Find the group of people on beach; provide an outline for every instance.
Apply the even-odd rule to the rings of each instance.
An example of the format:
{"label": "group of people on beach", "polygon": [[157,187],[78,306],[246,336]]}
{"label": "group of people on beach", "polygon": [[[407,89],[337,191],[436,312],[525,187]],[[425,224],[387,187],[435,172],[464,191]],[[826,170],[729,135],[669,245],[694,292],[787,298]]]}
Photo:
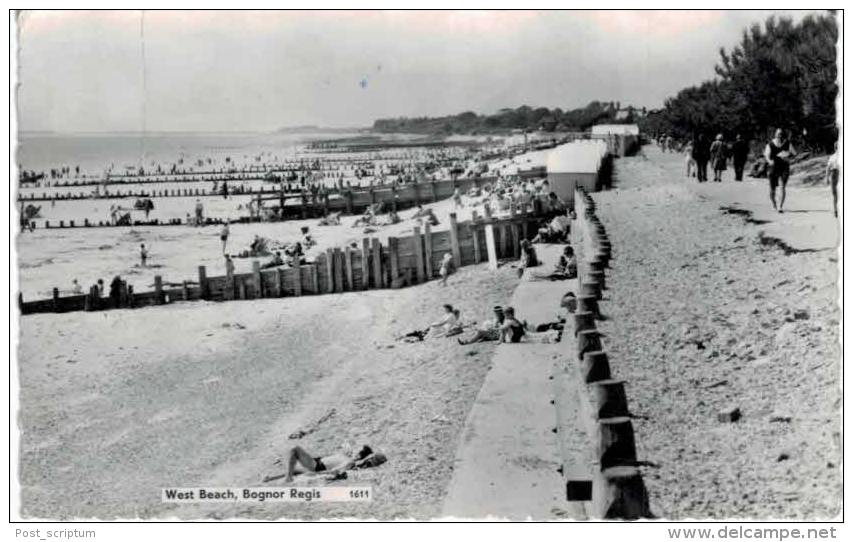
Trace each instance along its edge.
{"label": "group of people on beach", "polygon": [[735,181],[742,181],[743,175],[749,152],[748,143],[741,134],[736,134],[734,142],[727,142],[722,134],[717,134],[713,141],[709,142],[704,134],[697,134],[694,138],[686,143],[683,148],[687,176],[696,178],[700,182],[708,182],[708,166],[712,168],[714,182],[722,182],[722,173],[726,170],[729,159],[731,159],[735,174]]}
{"label": "group of people on beach", "polygon": [[515,318],[515,311],[513,307],[506,307],[496,306],[492,317],[479,324],[472,322],[466,323],[461,320],[461,311],[450,304],[444,304],[442,317],[429,324],[425,328],[412,331],[401,336],[396,339],[403,342],[419,342],[429,339],[443,338],[464,335],[457,338],[457,342],[462,345],[491,341],[519,343],[528,331],[525,324]]}
{"label": "group of people on beach", "polygon": [[[685,158],[686,177],[696,178],[700,183],[708,181],[708,166],[713,170],[713,182],[722,182],[722,177],[730,160],[734,171],[734,180],[740,182],[743,177],[750,154],[750,143],[740,134],[736,134],[734,141],[727,141],[724,134],[720,133],[709,143],[705,135],[700,133],[684,144],[682,148]],[[784,212],[787,185],[791,172],[791,165],[800,156],[794,146],[789,132],[781,128],[774,130],[774,135],[763,147],[759,158],[753,165],[750,171],[750,176],[757,177],[766,176],[768,180],[770,201],[773,209],[780,213]],[[833,203],[833,212],[837,217],[837,188],[839,180],[839,163],[836,143],[835,151],[826,162],[825,179],[831,190]],[[662,135],[656,140],[663,151],[675,151],[676,145],[672,136]]]}

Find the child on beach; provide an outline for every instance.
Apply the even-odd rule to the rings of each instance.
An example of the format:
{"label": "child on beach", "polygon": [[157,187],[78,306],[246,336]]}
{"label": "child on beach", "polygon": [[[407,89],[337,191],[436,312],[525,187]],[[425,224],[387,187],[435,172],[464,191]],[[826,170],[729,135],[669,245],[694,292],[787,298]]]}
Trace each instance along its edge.
{"label": "child on beach", "polygon": [[220,238],[222,246],[222,253],[224,254],[226,250],[227,241],[230,233],[228,221],[226,221],[222,228],[220,234]]}
{"label": "child on beach", "polygon": [[195,205],[195,211],[196,225],[199,226],[203,225],[203,205],[199,199],[197,199]]}
{"label": "child on beach", "polygon": [[226,276],[233,276],[234,272],[234,265],[233,261],[230,256],[231,255],[225,254],[225,262]]}
{"label": "child on beach", "polygon": [[539,263],[535,249],[528,239],[523,239],[520,244],[521,254],[519,265],[519,277],[523,275],[524,269],[531,267],[535,267],[539,265]]}
{"label": "child on beach", "polygon": [[459,320],[459,311],[449,304],[443,305],[445,313],[442,318],[435,322],[430,324],[425,338],[434,338],[445,337],[458,326]]}
{"label": "child on beach", "polygon": [[141,267],[146,267],[147,264],[148,252],[147,248],[146,248],[144,243],[140,245],[140,251]]}
{"label": "child on beach", "polygon": [[76,278],[72,280],[72,285],[71,290],[73,294],[81,294],[82,292],[82,288],[77,279]]}
{"label": "child on beach", "polygon": [[515,318],[514,307],[505,307],[503,310],[504,319],[499,329],[498,343],[510,342],[515,343],[520,342],[525,333],[525,330],[523,324]]}
{"label": "child on beach", "polygon": [[445,253],[442,259],[439,274],[441,278],[441,285],[445,286],[447,282],[447,278],[449,274],[452,261],[452,257],[450,253]]}

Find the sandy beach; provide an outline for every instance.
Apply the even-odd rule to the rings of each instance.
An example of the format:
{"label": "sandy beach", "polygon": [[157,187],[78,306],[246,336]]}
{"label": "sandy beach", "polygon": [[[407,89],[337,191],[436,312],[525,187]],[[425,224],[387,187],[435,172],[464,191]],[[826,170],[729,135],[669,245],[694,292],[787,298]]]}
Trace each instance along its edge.
{"label": "sandy beach", "polygon": [[[179,284],[184,280],[197,280],[199,265],[207,265],[209,276],[225,274],[220,237],[221,226],[192,227],[178,226],[53,229],[39,229],[18,236],[19,288],[26,300],[50,298],[53,286],[68,293],[75,277],[86,288],[101,278],[108,284],[114,275],[121,275],[138,291],[153,290],[154,275],[161,275],[165,283]],[[255,235],[265,237],[274,243],[287,243],[302,240],[301,227],[307,226],[317,244],[305,253],[310,260],[328,248],[343,247],[352,242],[360,243],[363,237],[378,237],[384,244],[389,236],[410,234],[417,223],[411,219],[417,209],[400,210],[401,223],[376,228],[372,233],[364,233],[364,227],[351,227],[358,216],[342,216],[339,226],[318,226],[318,219],[232,224],[227,251],[233,255],[248,249]],[[450,212],[456,212],[459,221],[470,220],[472,207],[455,209],[451,199],[423,205],[433,210],[440,222],[433,231],[446,230]],[[215,211],[213,216],[239,216],[233,199],[205,201],[206,208]],[[251,272],[252,258],[234,258],[236,273]],[[181,202],[190,210],[194,198],[169,198],[156,201],[175,206]],[[144,242],[149,251],[148,267],[139,266],[139,245]],[[67,205],[90,205],[89,201],[65,203]],[[234,214],[224,213],[227,206]],[[258,258],[263,263],[271,257]],[[249,196],[244,196],[241,201],[248,202]],[[468,203],[470,198],[464,197],[463,202]]]}
{"label": "sandy beach", "polygon": [[[629,406],[636,415],[638,457],[649,464],[643,469],[654,514],[667,519],[831,518],[839,514],[841,501],[840,361],[836,236],[827,186],[802,186],[797,174],[791,178],[785,215],[771,212],[765,178],[733,183],[731,169],[722,182],[701,185],[684,177],[682,156],[647,146],[639,156],[620,159],[616,164],[615,190],[594,195],[614,246],[616,260],[609,277],[608,320],[601,324],[617,378],[627,379]],[[735,423],[718,422],[718,412],[739,407],[743,417]],[[752,223],[721,208],[733,206],[754,212]],[[795,246],[790,251],[767,239],[774,236]]]}
{"label": "sandy beach", "polygon": [[[322,517],[428,518],[438,515],[464,420],[488,370],[493,344],[460,347],[453,339],[436,339],[414,344],[395,342],[392,337],[421,327],[441,316],[441,303],[450,302],[461,309],[463,320],[479,320],[489,315],[493,305],[507,302],[518,280],[514,270],[508,267],[490,273],[484,264],[461,269],[443,288],[435,281],[413,288],[324,296],[261,300],[223,304],[201,302],[146,309],[23,317],[19,353],[22,516],[59,518],[210,517],[318,519]],[[295,443],[321,455],[337,452],[345,442],[370,445],[386,453],[390,461],[381,467],[349,473],[349,479],[335,484],[372,486],[376,496],[372,503],[183,507],[159,503],[161,487],[281,486],[261,479],[282,470],[273,462]],[[287,436],[328,416],[332,415],[302,439],[290,440]],[[308,479],[305,484],[328,482]]]}

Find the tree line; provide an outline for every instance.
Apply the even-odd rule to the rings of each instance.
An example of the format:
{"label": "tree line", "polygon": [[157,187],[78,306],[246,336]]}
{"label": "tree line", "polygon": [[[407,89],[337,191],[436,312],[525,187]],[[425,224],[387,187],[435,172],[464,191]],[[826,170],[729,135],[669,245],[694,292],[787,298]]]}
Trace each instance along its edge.
{"label": "tree line", "polygon": [[652,111],[640,121],[641,131],[652,135],[667,134],[679,139],[695,137],[700,133],[711,138],[719,132],[731,140],[738,132],[748,139],[767,140],[776,128],[786,129],[800,146],[818,151],[831,152],[838,135],[836,120],[836,98],[838,94],[836,56],[838,30],[835,13],[808,17],[797,23],[789,18],[770,17],[763,25],[755,24],[743,31],[741,42],[730,51],[721,48],[719,63],[715,66],[716,78],[681,90],[677,95],[666,100],[662,109]]}
{"label": "tree line", "polygon": [[638,117],[645,115],[646,109],[629,106],[623,109],[620,102],[608,102],[594,101],[583,107],[565,111],[560,108],[551,109],[543,107],[535,108],[525,105],[514,109],[506,107],[491,115],[480,115],[470,111],[454,115],[438,117],[428,117],[381,119],[374,121],[373,131],[388,133],[450,134],[475,134],[504,133],[508,130],[542,131],[585,131],[595,124],[608,123],[634,123]]}

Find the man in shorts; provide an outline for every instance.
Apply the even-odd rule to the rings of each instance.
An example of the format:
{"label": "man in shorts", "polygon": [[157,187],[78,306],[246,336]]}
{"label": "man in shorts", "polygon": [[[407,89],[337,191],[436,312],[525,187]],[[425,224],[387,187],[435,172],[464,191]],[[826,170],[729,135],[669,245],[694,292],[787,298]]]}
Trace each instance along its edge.
{"label": "man in shorts", "polygon": [[[796,154],[792,144],[785,136],[785,132],[781,129],[776,129],[774,138],[770,140],[765,148],[764,156],[768,164],[768,175],[770,191],[770,198],[773,206],[779,213],[783,213],[783,208],[786,196],[786,187],[790,172],[790,161]],[[780,198],[778,208],[776,201],[776,186],[780,187]]]}

